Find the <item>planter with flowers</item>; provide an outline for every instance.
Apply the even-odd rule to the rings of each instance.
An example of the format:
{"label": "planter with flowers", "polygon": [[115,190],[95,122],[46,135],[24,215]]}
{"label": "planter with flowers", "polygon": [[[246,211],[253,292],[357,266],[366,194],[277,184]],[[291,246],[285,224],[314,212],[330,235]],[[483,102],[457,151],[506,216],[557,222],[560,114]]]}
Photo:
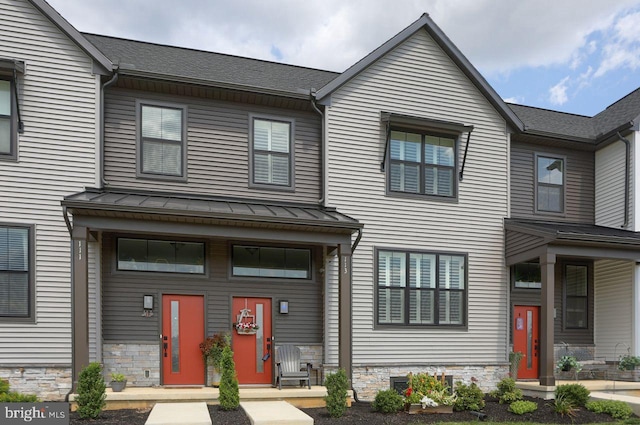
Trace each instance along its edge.
{"label": "planter with flowers", "polygon": [[456,399],[455,395],[451,395],[449,387],[446,383],[444,373],[439,378],[435,375],[433,376],[423,373],[413,374],[411,372],[408,376],[408,387],[405,393],[405,407],[409,414],[422,413],[452,413],[454,404]]}
{"label": "planter with flowers", "polygon": [[208,385],[216,387],[219,386],[221,377],[222,363],[222,353],[225,347],[229,345],[229,337],[226,335],[221,333],[217,333],[205,339],[199,346],[207,367],[207,379]]}
{"label": "planter with flowers", "polygon": [[564,355],[557,361],[556,366],[556,370],[557,378],[562,379],[577,379],[578,373],[582,370],[582,366],[576,357],[568,355]]}
{"label": "planter with flowers", "polygon": [[619,360],[618,367],[620,371],[618,378],[622,380],[629,381],[634,381],[636,382],[640,380],[640,357],[636,356],[632,356],[631,354],[621,355]]}

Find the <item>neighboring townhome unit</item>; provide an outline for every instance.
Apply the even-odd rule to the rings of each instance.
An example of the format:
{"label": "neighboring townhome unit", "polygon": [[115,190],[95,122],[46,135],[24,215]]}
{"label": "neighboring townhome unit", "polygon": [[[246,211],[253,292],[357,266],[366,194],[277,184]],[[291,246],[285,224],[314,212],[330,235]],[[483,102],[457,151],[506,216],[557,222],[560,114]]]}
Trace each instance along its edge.
{"label": "neighboring townhome unit", "polygon": [[72,356],[70,236],[60,204],[64,196],[96,184],[96,138],[99,113],[99,93],[100,75],[110,72],[112,63],[89,43],[43,0],[2,0],[0,4],[0,334],[0,379],[8,379],[12,390],[35,394],[44,399],[63,399],[72,387]]}

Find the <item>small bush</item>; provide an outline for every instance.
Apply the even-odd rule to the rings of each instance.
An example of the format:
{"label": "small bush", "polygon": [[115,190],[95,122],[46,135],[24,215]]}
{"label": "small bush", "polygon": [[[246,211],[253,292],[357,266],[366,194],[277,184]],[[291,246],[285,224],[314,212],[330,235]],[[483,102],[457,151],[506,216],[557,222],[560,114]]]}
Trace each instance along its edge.
{"label": "small bush", "polygon": [[633,413],[631,407],[624,402],[615,400],[604,400],[600,401],[593,401],[586,403],[586,408],[591,411],[597,413],[605,413],[610,415],[616,419],[628,419]]}
{"label": "small bush", "polygon": [[402,396],[397,393],[397,391],[390,389],[386,390],[382,390],[377,393],[373,402],[372,406],[374,410],[383,413],[394,413],[398,412],[402,410],[404,406],[404,401]]}
{"label": "small bush", "polygon": [[25,403],[38,402],[39,400],[36,395],[31,395],[21,394],[17,392],[8,392],[4,393],[0,393],[0,403]]}
{"label": "small bush", "polygon": [[560,397],[572,403],[576,407],[583,407],[588,402],[590,394],[589,390],[581,384],[566,384],[557,386],[555,392],[555,398],[557,399]]}
{"label": "small bush", "polygon": [[485,407],[484,394],[480,388],[474,383],[467,385],[461,382],[458,382],[455,387],[456,400],[453,406],[455,411],[464,411],[471,410],[475,411],[483,409]]}
{"label": "small bush", "polygon": [[5,394],[9,392],[9,387],[10,389],[9,382],[6,380],[0,379],[0,394]]}
{"label": "small bush", "polygon": [[575,403],[568,396],[561,394],[556,396],[553,405],[554,411],[562,416],[566,415],[574,419],[577,411],[577,407]]}
{"label": "small bush", "polygon": [[97,418],[106,404],[106,387],[102,373],[102,368],[98,362],[91,363],[80,372],[77,389],[78,396],[76,400],[78,405],[77,411],[79,416],[84,419],[90,418],[93,419]]}
{"label": "small bush", "polygon": [[509,378],[503,378],[497,385],[497,390],[490,392],[490,396],[498,399],[500,404],[508,404],[512,403],[516,401],[522,400],[523,396],[522,391],[516,387],[515,379]]}
{"label": "small bush", "polygon": [[347,399],[348,381],[346,373],[342,368],[326,377],[325,384],[327,391],[327,395],[325,398],[327,410],[331,417],[337,418],[343,415],[347,408]]}
{"label": "small bush", "polygon": [[537,403],[530,401],[520,401],[516,401],[511,403],[508,410],[515,414],[520,415],[536,411],[538,407]]}
{"label": "small bush", "polygon": [[221,410],[229,411],[237,409],[240,401],[238,381],[233,358],[233,352],[228,344],[224,348],[222,352],[221,364],[222,370],[219,389],[219,405]]}

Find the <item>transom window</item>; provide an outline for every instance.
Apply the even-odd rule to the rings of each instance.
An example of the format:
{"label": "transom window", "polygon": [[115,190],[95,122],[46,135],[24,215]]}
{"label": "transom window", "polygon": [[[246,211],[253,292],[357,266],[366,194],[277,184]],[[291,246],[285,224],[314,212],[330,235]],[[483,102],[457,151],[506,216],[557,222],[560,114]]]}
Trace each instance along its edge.
{"label": "transom window", "polygon": [[307,249],[272,247],[244,246],[237,245],[233,246],[232,261],[232,272],[234,276],[243,276],[276,278],[311,279],[311,251]]}
{"label": "transom window", "polygon": [[565,328],[588,328],[588,267],[585,265],[565,265]]}
{"label": "transom window", "polygon": [[380,250],[377,254],[377,323],[383,325],[464,325],[466,311],[466,255],[453,254],[392,251]]}
{"label": "transom window", "polygon": [[118,256],[118,270],[147,271],[177,273],[204,274],[204,268],[205,252],[204,243],[198,242],[192,242],[157,240],[118,238],[117,244]]}
{"label": "transom window", "polygon": [[292,123],[288,121],[277,121],[257,118],[253,118],[252,151],[252,162],[253,166],[252,175],[252,184],[265,185],[284,186],[288,187],[292,186]]}
{"label": "transom window", "polygon": [[400,192],[451,197],[455,196],[456,139],[451,136],[442,136],[392,130],[390,134],[390,153],[389,190],[393,192]]}
{"label": "transom window", "polygon": [[13,119],[12,96],[12,84],[10,81],[0,79],[0,157],[5,156],[13,156],[15,148],[15,138],[13,134]]}
{"label": "transom window", "polygon": [[529,262],[524,263],[519,263],[512,266],[514,285],[515,288],[533,289],[541,289],[542,286],[541,281],[541,269],[539,263]]}
{"label": "transom window", "polygon": [[31,291],[33,290],[30,284],[30,228],[15,226],[0,226],[0,317],[27,318],[31,315],[30,307]]}
{"label": "transom window", "polygon": [[149,175],[180,177],[184,176],[184,164],[185,134],[184,130],[185,112],[184,108],[153,105],[140,104],[141,162],[140,160],[141,173]]}
{"label": "transom window", "polygon": [[536,172],[537,188],[536,195],[537,211],[550,212],[564,212],[564,159],[539,155],[536,158]]}

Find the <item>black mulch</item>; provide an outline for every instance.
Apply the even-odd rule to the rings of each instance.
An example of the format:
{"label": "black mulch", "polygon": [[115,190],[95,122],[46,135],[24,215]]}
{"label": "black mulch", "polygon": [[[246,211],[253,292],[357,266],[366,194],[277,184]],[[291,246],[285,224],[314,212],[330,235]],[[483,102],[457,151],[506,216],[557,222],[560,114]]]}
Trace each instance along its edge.
{"label": "black mulch", "polygon": [[[331,418],[325,408],[301,409],[313,418],[315,425],[356,425],[360,424],[377,425],[405,425],[421,423],[425,424],[443,422],[470,422],[477,421],[478,417],[468,412],[455,412],[451,414],[416,414],[410,415],[404,412],[395,414],[381,414],[373,411],[370,403],[364,402],[354,403],[341,418]],[[574,417],[555,414],[552,402],[533,398],[524,398],[538,403],[538,410],[532,413],[523,415],[516,415],[507,411],[508,405],[500,404],[494,401],[488,401],[482,413],[486,415],[488,420],[499,422],[534,422],[556,424],[581,424],[611,422],[616,422],[609,415],[593,413],[583,408],[577,410]],[[114,411],[104,411],[98,420],[81,420],[74,411],[71,415],[70,424],[75,425],[87,424],[98,425],[144,425],[150,410],[135,410],[126,409]],[[250,421],[241,409],[226,412],[221,410],[216,406],[208,406],[214,425],[250,425]]]}

